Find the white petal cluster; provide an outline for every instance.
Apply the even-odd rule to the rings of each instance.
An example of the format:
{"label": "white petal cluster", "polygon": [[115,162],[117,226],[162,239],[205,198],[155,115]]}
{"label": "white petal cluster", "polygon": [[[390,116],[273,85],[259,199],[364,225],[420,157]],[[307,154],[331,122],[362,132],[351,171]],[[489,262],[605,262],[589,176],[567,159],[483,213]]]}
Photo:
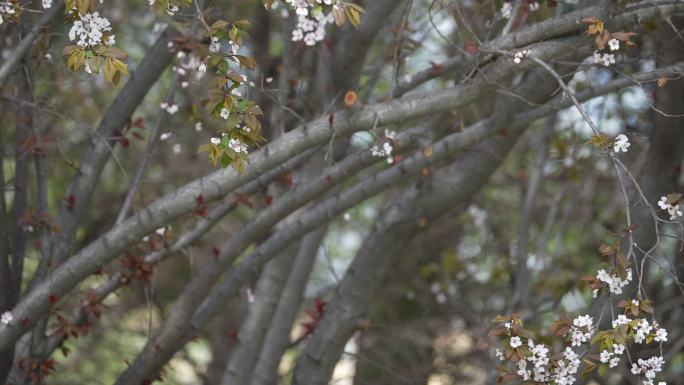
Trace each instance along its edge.
{"label": "white petal cluster", "polygon": [[322,41],[325,37],[326,30],[325,32],[326,25],[335,22],[331,12],[326,15],[321,12],[313,16],[298,14],[297,24],[295,28],[292,32],[292,41],[296,42],[303,41],[308,46],[314,46],[317,42]]}
{"label": "white petal cluster", "polygon": [[[643,375],[644,377],[642,381],[643,385],[653,385],[656,373],[662,371],[662,367],[665,362],[663,358],[659,356],[655,356],[645,360],[643,359],[638,359],[637,362],[632,364],[631,373],[637,375]],[[660,382],[659,381],[659,385],[664,383]]]}
{"label": "white petal cluster", "polygon": [[173,103],[162,102],[160,105],[161,109],[172,115],[176,113],[177,112],[179,108],[177,104]]}
{"label": "white petal cluster", "polygon": [[590,340],[593,335],[593,318],[587,314],[583,316],[579,316],[573,320],[573,326],[571,329],[572,346],[580,346]]}
{"label": "white petal cluster", "polygon": [[0,323],[2,323],[4,325],[8,325],[13,322],[13,316],[8,310],[0,315]]}
{"label": "white petal cluster", "polygon": [[396,132],[394,131],[385,130],[385,140],[380,144],[373,145],[371,148],[371,154],[376,157],[382,157],[386,158],[389,164],[393,164],[394,160],[392,154],[394,149],[392,144],[396,137]]}
{"label": "white petal cluster", "polygon": [[635,331],[634,340],[637,344],[642,344],[646,339],[650,333],[653,328],[646,319],[640,319]]}
{"label": "white petal cluster", "polygon": [[52,7],[52,0],[42,0],[42,5],[44,9],[48,9]]}
{"label": "white petal cluster", "polygon": [[669,203],[668,202],[668,198],[665,196],[663,196],[658,203],[658,206],[663,210],[667,210],[669,215],[670,215],[670,220],[674,221],[675,220],[679,217],[683,216],[683,214],[680,208],[679,204],[673,205]]}
{"label": "white petal cluster", "polygon": [[79,14],[79,20],[74,21],[73,25],[69,31],[69,39],[76,42],[77,45],[82,48],[91,48],[105,44],[108,45],[113,45],[115,41],[113,34],[105,41],[103,41],[104,33],[111,31],[111,22],[106,18],[100,16],[98,12],[83,14]]}
{"label": "white petal cluster", "polygon": [[613,344],[613,351],[605,350],[601,351],[600,356],[600,363],[609,363],[609,368],[613,368],[619,365],[620,360],[620,356],[625,352],[625,346],[620,344]]}
{"label": "white petal cluster", "polygon": [[501,8],[500,11],[502,15],[502,18],[506,19],[510,19],[512,16],[513,6],[512,2],[507,1],[503,3]]}
{"label": "white petal cluster", "polygon": [[668,334],[666,329],[655,326],[656,330],[655,329],[655,334],[654,341],[659,342],[666,342],[667,340],[667,334]]}
{"label": "white petal cluster", "polygon": [[227,120],[229,118],[230,114],[230,110],[224,107],[224,108],[221,109],[220,113],[220,117]]}
{"label": "white petal cluster", "polygon": [[627,152],[629,147],[631,146],[631,145],[628,138],[625,134],[621,134],[616,137],[614,144],[614,152],[618,153],[621,152]]}
{"label": "white petal cluster", "polygon": [[610,66],[610,65],[615,63],[616,62],[614,54],[604,53],[603,54],[598,51],[594,51],[594,55],[593,57],[594,63],[599,64],[606,66]]}
{"label": "white petal cluster", "polygon": [[629,324],[632,320],[625,315],[621,315],[623,314],[619,315],[618,315],[617,319],[613,320],[612,323],[612,327],[615,328],[616,328],[623,325]]}
{"label": "white petal cluster", "polygon": [[610,50],[613,51],[619,50],[620,46],[620,42],[618,39],[614,39],[614,38],[608,41],[608,45]]}
{"label": "white petal cluster", "polygon": [[248,153],[248,150],[246,145],[242,144],[239,140],[235,139],[230,139],[228,143],[228,147],[232,149],[235,152],[239,154],[240,153]]}
{"label": "white petal cluster", "polygon": [[527,344],[531,354],[522,360],[518,361],[517,366],[518,370],[516,373],[526,382],[532,381],[536,383],[548,383],[555,382],[556,384],[569,385],[573,384],[576,380],[575,376],[578,371],[580,363],[579,356],[568,346],[562,354],[562,358],[550,366],[549,349],[545,344],[536,344],[530,339]]}
{"label": "white petal cluster", "polygon": [[513,336],[510,341],[510,344],[511,348],[515,348],[514,349],[519,347],[522,346],[522,341],[520,337],[518,336]]}
{"label": "white petal cluster", "polygon": [[602,282],[606,284],[612,294],[621,294],[624,287],[631,282],[632,278],[632,269],[626,269],[627,275],[623,281],[617,274],[610,274],[603,269],[600,269],[597,274],[597,279]]}
{"label": "white petal cluster", "polygon": [[525,49],[516,53],[515,52],[514,58],[513,60],[515,64],[520,64],[524,58],[525,59],[531,52],[531,50],[530,50]]}

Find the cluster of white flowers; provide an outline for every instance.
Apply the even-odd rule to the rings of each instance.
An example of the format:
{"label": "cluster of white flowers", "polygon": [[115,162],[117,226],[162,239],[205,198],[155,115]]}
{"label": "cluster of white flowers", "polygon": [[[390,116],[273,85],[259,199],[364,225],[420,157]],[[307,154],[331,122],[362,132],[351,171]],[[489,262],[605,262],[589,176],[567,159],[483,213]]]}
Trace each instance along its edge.
{"label": "cluster of white flowers", "polygon": [[623,325],[629,324],[632,320],[625,315],[621,315],[623,314],[619,315],[618,315],[617,319],[613,320],[612,323],[612,327],[615,328],[616,328]]}
{"label": "cluster of white flowers", "polygon": [[105,32],[111,31],[111,22],[105,17],[100,16],[98,12],[82,15],[78,15],[80,20],[76,20],[69,31],[69,39],[72,41],[79,40],[75,43],[82,48],[92,48],[104,44],[108,46],[111,46],[115,44],[115,36],[110,34],[106,41],[102,40]]}
{"label": "cluster of white flowers", "polygon": [[230,110],[224,107],[223,107],[220,112],[220,117],[226,120],[229,118],[230,114]]}
{"label": "cluster of white flowers", "polygon": [[603,350],[600,354],[600,363],[609,363],[609,368],[617,367],[620,361],[620,356],[625,352],[625,346],[620,344],[613,344],[613,350],[612,352],[608,350]]}
{"label": "cluster of white flowers", "polygon": [[230,139],[228,143],[228,147],[232,149],[235,153],[241,153],[241,152],[246,154],[248,153],[248,149],[246,145],[242,144],[239,140],[235,139]]}
{"label": "cluster of white flowers", "polygon": [[622,290],[632,279],[632,269],[626,269],[627,275],[623,281],[617,274],[610,274],[603,269],[600,269],[597,274],[596,278],[607,285],[608,285],[609,289],[612,294],[622,294]]}
{"label": "cluster of white flowers", "polygon": [[563,353],[563,360],[559,360],[557,363],[557,367],[555,371],[554,379],[557,385],[572,385],[576,380],[574,376],[578,371],[580,363],[579,355],[573,351],[570,347],[567,347]]}
{"label": "cluster of white flowers", "polygon": [[[655,356],[645,360],[643,359],[638,359],[637,362],[632,364],[631,373],[637,375],[643,375],[644,377],[642,381],[643,385],[653,385],[656,373],[662,371],[662,367],[665,363],[663,357]],[[666,385],[666,382],[659,382],[658,385]]]}
{"label": "cluster of white flowers", "polygon": [[[580,363],[579,356],[569,346],[565,349],[562,355],[563,358],[554,363],[556,365],[550,365],[549,352],[549,348],[543,344],[535,344],[533,340],[529,338],[527,345],[529,349],[530,355],[518,361],[517,365],[518,369],[517,374],[525,381],[533,381],[536,383],[549,383],[552,381],[560,385],[572,385],[576,380],[575,376],[578,371]],[[500,358],[504,356],[499,352],[496,353]],[[514,336],[511,340],[511,346],[513,346],[513,338],[520,338]]]}
{"label": "cluster of white flowers", "polygon": [[592,338],[593,334],[593,318],[587,314],[583,316],[579,316],[573,320],[573,326],[571,329],[572,346],[580,346],[588,341]]}
{"label": "cluster of white flowers", "polygon": [[637,344],[642,344],[646,339],[650,333],[652,329],[652,327],[646,319],[641,319],[638,323],[635,331],[634,340]]}
{"label": "cluster of white flowers", "polygon": [[48,9],[52,7],[52,0],[42,0],[42,5],[44,9]]}
{"label": "cluster of white flowers", "polygon": [[680,209],[680,208],[679,204],[675,204],[675,205],[668,203],[668,198],[665,196],[663,196],[658,203],[658,206],[663,210],[667,210],[667,211],[670,216],[670,220],[675,221],[679,215],[679,217],[683,216],[683,212]]}
{"label": "cluster of white flowers", "polygon": [[593,57],[594,63],[599,64],[606,66],[610,66],[610,65],[615,63],[616,62],[614,54],[604,53],[603,54],[598,51],[594,51],[594,55]]}
{"label": "cluster of white flowers", "polygon": [[500,11],[504,19],[510,19],[512,16],[513,6],[512,2],[507,1],[503,3],[501,8]]}
{"label": "cluster of white flowers", "polygon": [[0,317],[0,323],[4,324],[5,325],[9,325],[12,321],[13,323],[13,316],[9,311],[5,311]]}
{"label": "cluster of white flowers", "polygon": [[296,14],[305,16],[309,14],[309,9],[310,5],[308,1],[306,0],[285,0],[285,1],[291,8],[295,9]]}
{"label": "cluster of white flowers", "polygon": [[396,136],[396,132],[387,130],[385,130],[385,141],[380,145],[373,145],[371,148],[371,155],[378,157],[386,157],[388,164],[393,164],[394,160],[392,154],[394,149],[392,143]]}
{"label": "cluster of white flowers", "polygon": [[520,51],[515,53],[514,58],[513,60],[515,64],[520,64],[524,58],[525,59],[531,52],[531,50],[523,49],[525,50]]}
{"label": "cluster of white flowers", "polygon": [[[228,142],[228,147],[236,153],[239,154],[239,153],[243,153],[247,154],[248,152],[248,147],[237,139],[230,138]],[[216,137],[212,137],[210,140],[211,143],[215,145],[220,145],[222,141],[221,138]],[[224,132],[223,136],[226,136]]]}
{"label": "cluster of white flowers", "polygon": [[2,5],[0,3],[0,25],[2,25],[4,21],[3,17],[3,13],[5,15],[11,15],[16,14],[16,10],[12,4]]}
{"label": "cluster of white flowers", "polygon": [[667,336],[668,334],[666,329],[662,328],[661,329],[655,321],[653,325],[655,329],[655,334],[654,341],[659,342],[666,342],[667,340]]}
{"label": "cluster of white flowers", "polygon": [[160,105],[161,109],[172,115],[176,113],[177,112],[179,108],[177,104],[173,103],[162,102]]}
{"label": "cluster of white flowers", "polygon": [[614,143],[613,149],[615,153],[624,152],[626,153],[631,145],[628,138],[625,134],[621,134],[616,137]]}
{"label": "cluster of white flowers", "polygon": [[539,10],[540,6],[539,2],[535,1],[528,4],[528,9],[533,12]]}
{"label": "cluster of white flowers", "polygon": [[296,42],[303,41],[308,46],[314,46],[317,42],[322,41],[325,37],[325,29],[327,25],[334,22],[334,19],[331,12],[327,15],[322,12],[313,16],[298,14],[297,24],[295,29],[292,32],[292,41]]}

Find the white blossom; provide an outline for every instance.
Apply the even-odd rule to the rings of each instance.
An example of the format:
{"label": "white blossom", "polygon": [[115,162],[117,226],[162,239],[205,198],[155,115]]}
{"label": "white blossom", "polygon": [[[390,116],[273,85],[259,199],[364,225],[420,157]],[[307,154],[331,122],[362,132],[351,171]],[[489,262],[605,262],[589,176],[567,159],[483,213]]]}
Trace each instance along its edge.
{"label": "white blossom", "polygon": [[603,350],[600,354],[600,362],[603,363],[608,363],[613,355],[614,355],[614,353],[607,350]]}
{"label": "white blossom", "polygon": [[620,46],[620,41],[617,39],[614,38],[608,41],[608,43],[609,47],[611,51],[619,50]]}
{"label": "white blossom", "polygon": [[202,131],[203,127],[203,125],[201,121],[197,121],[199,122],[196,122],[194,128],[196,129],[194,130],[198,132]]}
{"label": "white blossom", "polygon": [[210,140],[211,143],[215,145],[219,145],[221,143],[221,139],[216,137],[212,137]]}
{"label": "white blossom", "polygon": [[615,328],[619,327],[620,326],[628,324],[632,320],[627,317],[628,316],[622,315],[618,315],[617,319],[612,321],[612,327]]}
{"label": "white blossom", "polygon": [[237,153],[241,153],[242,152],[247,153],[247,147],[240,142],[239,140],[235,139],[230,139],[228,143],[228,147],[232,149],[233,151]]}
{"label": "white blossom", "polygon": [[510,346],[513,348],[517,348],[521,346],[522,344],[521,338],[518,336],[513,336],[510,341]]}
{"label": "white blossom", "polygon": [[632,278],[632,269],[626,269],[627,274],[626,278],[623,280],[615,274],[610,274],[603,269],[600,269],[597,274],[597,279],[607,285],[609,289],[612,294],[621,294],[624,287],[631,282]]}
{"label": "white blossom", "polygon": [[526,49],[523,50],[518,52],[517,51],[514,55],[514,59],[513,60],[515,64],[520,64],[522,61],[524,59],[530,55],[531,51]]}
{"label": "white blossom", "polygon": [[614,152],[618,153],[621,152],[627,152],[628,149],[631,145],[628,138],[625,134],[621,134],[616,137],[616,139],[614,143]]}
{"label": "white blossom", "polygon": [[502,17],[506,19],[510,19],[512,16],[513,6],[512,2],[507,1],[503,3],[501,8],[500,11],[502,15]]}
{"label": "white blossom", "polygon": [[229,117],[230,113],[229,109],[228,109],[224,107],[224,108],[221,109],[220,113],[220,117],[227,120]]}
{"label": "white blossom", "polygon": [[680,208],[679,204],[675,204],[675,205],[668,203],[668,198],[665,196],[663,196],[658,203],[658,205],[661,209],[666,210],[667,210],[669,215],[670,215],[670,220],[674,221],[675,220],[679,217],[683,216],[683,214]]}
{"label": "white blossom", "polygon": [[657,328],[655,332],[655,336],[654,340],[657,342],[666,342],[667,340],[667,330],[663,328]]}
{"label": "white blossom", "polygon": [[583,316],[579,316],[573,320],[573,326],[571,329],[572,346],[580,346],[590,340],[593,334],[593,318],[587,314]]}
{"label": "white blossom", "polygon": [[48,9],[52,7],[52,0],[42,0],[42,5],[44,9]]}
{"label": "white blossom", "polygon": [[0,323],[5,324],[3,325],[8,325],[13,322],[13,315],[8,310],[0,315]]}
{"label": "white blossom", "polygon": [[649,335],[651,330],[652,330],[652,326],[650,325],[646,319],[640,319],[639,322],[635,331],[634,340],[637,344],[639,344],[643,343],[648,335]]}
{"label": "white blossom", "polygon": [[[314,16],[309,15],[308,12],[304,14],[297,12],[298,16],[297,23],[294,29],[293,29],[291,38],[293,42],[303,41],[308,46],[312,46],[325,38],[325,29],[327,25],[334,22],[334,19],[331,12],[327,15],[322,12],[319,13]],[[303,8],[297,8],[298,10]]]}
{"label": "white blossom", "polygon": [[173,103],[162,102],[160,105],[161,109],[165,111],[169,114],[175,114],[178,110],[179,109],[178,105],[177,105]]}
{"label": "white blossom", "polygon": [[618,366],[620,361],[620,357],[615,357],[611,359],[610,358],[609,364],[609,368],[613,368]]}
{"label": "white blossom", "polygon": [[645,360],[643,359],[638,359],[637,362],[633,363],[631,370],[632,374],[644,376],[643,380],[643,384],[653,384],[653,380],[658,372],[662,371],[662,367],[665,363],[663,357],[655,356]]}
{"label": "white blossom", "polygon": [[105,32],[111,31],[111,22],[106,18],[100,16],[98,12],[93,12],[95,13],[79,14],[79,20],[76,20],[70,29],[68,34],[71,41],[75,41],[78,46],[82,48],[92,48],[103,44],[104,43],[102,39]]}
{"label": "white blossom", "polygon": [[160,136],[160,140],[163,141],[164,141],[171,137],[172,135],[172,133],[170,132],[165,132],[167,133],[162,133]]}
{"label": "white blossom", "polygon": [[615,55],[613,54],[606,53],[602,54],[598,51],[594,51],[594,53],[593,57],[594,63],[599,64],[606,66],[610,66],[610,64],[614,64],[616,62],[615,59]]}

